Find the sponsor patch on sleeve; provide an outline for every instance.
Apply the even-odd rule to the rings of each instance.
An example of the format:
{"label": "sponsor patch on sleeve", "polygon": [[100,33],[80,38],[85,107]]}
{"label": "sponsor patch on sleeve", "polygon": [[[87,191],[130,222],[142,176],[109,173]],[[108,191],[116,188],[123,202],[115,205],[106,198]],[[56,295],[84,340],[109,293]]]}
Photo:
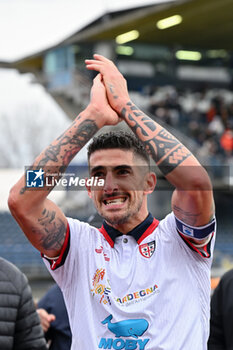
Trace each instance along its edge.
{"label": "sponsor patch on sleeve", "polygon": [[[214,218],[211,222],[204,226],[196,227],[191,226],[186,224],[179,219],[175,217],[176,223],[177,231],[180,236],[189,247],[200,255],[205,258],[209,258],[211,255],[211,242],[214,235],[215,231],[216,220]],[[190,240],[191,237],[195,241]],[[204,243],[201,243],[203,241],[204,239]],[[200,241],[199,245],[198,241]]]}

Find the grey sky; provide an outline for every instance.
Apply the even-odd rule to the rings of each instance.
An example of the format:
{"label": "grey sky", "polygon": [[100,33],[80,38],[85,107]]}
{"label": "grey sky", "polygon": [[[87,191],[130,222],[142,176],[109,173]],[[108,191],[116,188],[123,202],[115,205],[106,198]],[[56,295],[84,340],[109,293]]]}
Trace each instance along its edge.
{"label": "grey sky", "polygon": [[47,48],[59,42],[79,29],[89,22],[93,20],[106,12],[136,6],[166,2],[170,0],[112,0],[91,0],[87,1],[79,0],[0,0],[0,60],[5,61],[9,61],[21,58]]}

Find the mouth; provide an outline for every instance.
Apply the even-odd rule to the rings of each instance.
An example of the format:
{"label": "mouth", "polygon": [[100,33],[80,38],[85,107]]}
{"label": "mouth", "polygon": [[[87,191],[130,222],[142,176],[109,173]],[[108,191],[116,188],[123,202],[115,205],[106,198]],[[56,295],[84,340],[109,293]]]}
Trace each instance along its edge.
{"label": "mouth", "polygon": [[123,196],[117,197],[114,196],[114,197],[105,198],[103,201],[104,205],[108,207],[117,207],[122,206],[123,203],[125,203],[128,197],[127,196]]}

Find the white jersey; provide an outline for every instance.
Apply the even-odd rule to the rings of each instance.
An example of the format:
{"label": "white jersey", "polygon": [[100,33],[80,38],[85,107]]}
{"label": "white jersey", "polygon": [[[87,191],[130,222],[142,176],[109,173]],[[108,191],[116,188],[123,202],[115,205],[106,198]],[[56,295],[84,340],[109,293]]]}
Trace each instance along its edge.
{"label": "white jersey", "polygon": [[72,350],[126,349],[157,350],[207,350],[207,341],[209,333],[210,283],[211,254],[214,243],[214,238],[200,251],[193,246],[188,244],[177,232],[174,214],[170,213],[163,221],[159,222],[149,215],[146,220],[126,235],[119,235],[119,232],[105,223],[100,230],[78,220],[68,219],[69,229],[61,255],[57,261],[50,262],[44,259],[46,264],[55,280],[63,291],[72,333]]}

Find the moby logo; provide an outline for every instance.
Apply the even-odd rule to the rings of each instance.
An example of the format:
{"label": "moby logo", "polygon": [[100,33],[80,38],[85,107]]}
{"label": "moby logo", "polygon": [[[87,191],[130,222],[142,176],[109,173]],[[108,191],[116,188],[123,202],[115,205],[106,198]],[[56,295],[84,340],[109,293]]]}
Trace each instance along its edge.
{"label": "moby logo", "polygon": [[[149,339],[142,340],[137,338],[143,335],[148,328],[149,325],[146,319],[131,319],[125,320],[118,322],[112,323],[111,321],[113,317],[111,314],[103,320],[101,324],[107,324],[109,331],[115,334],[115,339],[108,338],[108,339],[102,337],[99,344],[99,348],[108,349],[127,349],[125,350],[135,349],[144,350],[147,343],[148,343]],[[130,339],[124,340],[118,337],[132,337],[135,339]]]}
{"label": "moby logo", "polygon": [[149,324],[148,323],[145,319],[130,319],[114,323],[111,323],[112,315],[110,315],[102,321],[102,324],[108,324],[108,328],[111,332],[115,334],[116,337],[122,337],[120,336],[127,337],[131,337],[138,338],[138,336],[142,336],[145,332],[147,329]]}

